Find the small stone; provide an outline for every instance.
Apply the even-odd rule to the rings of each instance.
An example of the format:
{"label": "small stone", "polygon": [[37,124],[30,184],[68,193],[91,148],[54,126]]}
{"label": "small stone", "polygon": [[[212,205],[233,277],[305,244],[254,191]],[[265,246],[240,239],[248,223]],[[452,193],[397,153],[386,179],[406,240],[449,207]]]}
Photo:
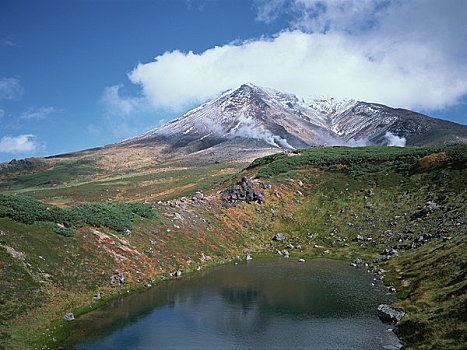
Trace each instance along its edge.
{"label": "small stone", "polygon": [[182,275],[182,271],[178,270],[179,271],[176,271],[175,275],[176,277],[180,277]]}
{"label": "small stone", "polygon": [[252,257],[248,254],[247,253],[245,260],[246,258],[246,261],[252,260]]}
{"label": "small stone", "polygon": [[324,255],[330,254],[330,251],[328,250],[326,250],[321,253]]}
{"label": "small stone", "polygon": [[70,321],[74,320],[75,318],[74,319],[74,314],[72,313],[66,313],[64,317],[65,320]]}
{"label": "small stone", "polygon": [[445,173],[441,172],[437,174],[436,177],[439,181],[440,180],[446,178],[448,175]]}
{"label": "small stone", "polygon": [[297,262],[305,262],[305,259],[301,258],[297,260],[299,261]]}

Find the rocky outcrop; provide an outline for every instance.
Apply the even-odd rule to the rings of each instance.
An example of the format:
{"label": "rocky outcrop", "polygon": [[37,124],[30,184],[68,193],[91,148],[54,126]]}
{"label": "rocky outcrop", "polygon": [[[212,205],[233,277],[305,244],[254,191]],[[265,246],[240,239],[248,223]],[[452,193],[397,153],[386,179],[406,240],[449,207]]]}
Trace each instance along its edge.
{"label": "rocky outcrop", "polygon": [[245,202],[249,204],[253,202],[256,202],[260,204],[264,204],[264,194],[256,188],[252,181],[244,177],[240,181],[235,184],[228,187],[222,192],[221,197],[222,203],[224,207],[228,208],[235,205],[240,202]]}
{"label": "rocky outcrop", "polygon": [[272,239],[274,241],[282,241],[287,239],[287,237],[281,233],[277,233],[277,235],[276,233]]}
{"label": "rocky outcrop", "polygon": [[438,205],[436,202],[432,201],[428,201],[424,207],[422,209],[418,210],[412,214],[411,218],[412,220],[416,219],[421,218],[431,213],[440,207]]}
{"label": "rocky outcrop", "polygon": [[380,319],[384,322],[392,323],[396,323],[400,321],[405,314],[404,312],[393,309],[390,306],[386,304],[380,304],[378,307],[378,315]]}

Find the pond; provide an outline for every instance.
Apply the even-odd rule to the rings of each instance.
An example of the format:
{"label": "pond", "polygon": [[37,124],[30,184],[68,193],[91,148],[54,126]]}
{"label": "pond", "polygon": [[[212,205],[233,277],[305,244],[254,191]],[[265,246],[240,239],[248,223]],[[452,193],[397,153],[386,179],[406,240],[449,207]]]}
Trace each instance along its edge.
{"label": "pond", "polygon": [[350,267],[347,262],[324,259],[315,259],[300,263],[295,259],[264,258],[242,263],[224,265],[162,283],[141,293],[137,293],[115,301],[98,310],[80,317],[65,347],[79,349],[267,349],[301,348],[322,349],[398,349],[400,345],[390,326],[381,322],[377,315],[377,304],[390,302],[394,299],[381,284],[375,283],[373,276],[361,268]]}

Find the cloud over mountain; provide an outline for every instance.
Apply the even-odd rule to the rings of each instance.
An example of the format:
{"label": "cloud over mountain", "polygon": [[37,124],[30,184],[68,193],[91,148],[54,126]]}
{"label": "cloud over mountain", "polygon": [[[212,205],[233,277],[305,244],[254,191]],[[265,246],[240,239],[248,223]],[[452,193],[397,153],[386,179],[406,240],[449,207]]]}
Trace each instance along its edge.
{"label": "cloud over mountain", "polygon": [[449,0],[445,2],[416,0],[405,2],[318,1],[296,0],[258,3],[258,18],[264,21],[273,21],[272,10],[288,11],[293,14],[289,29],[282,31],[271,38],[265,37],[217,46],[200,53],[173,51],[157,56],[152,62],[140,63],[129,75],[130,81],[141,86],[143,93],[155,108],[179,111],[213,97],[221,92],[246,81],[306,96],[310,95],[343,98],[351,98],[428,111],[454,105],[467,93],[467,69],[465,40],[467,35],[463,19],[467,13],[467,6],[460,1]]}

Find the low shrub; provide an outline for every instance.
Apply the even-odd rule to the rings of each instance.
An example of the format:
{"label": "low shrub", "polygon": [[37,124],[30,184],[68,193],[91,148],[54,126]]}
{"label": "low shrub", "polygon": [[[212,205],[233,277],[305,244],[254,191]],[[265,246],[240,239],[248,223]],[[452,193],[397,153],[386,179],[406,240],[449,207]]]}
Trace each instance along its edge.
{"label": "low shrub", "polygon": [[257,178],[267,178],[301,168],[306,167],[313,167],[331,171],[342,171],[354,177],[359,177],[368,174],[386,170],[405,171],[415,170],[419,168],[419,159],[434,153],[444,152],[449,161],[455,163],[467,162],[467,145],[459,145],[451,147],[373,147],[354,147],[311,148],[304,150],[300,150],[299,154],[289,157],[281,153],[261,158],[256,160],[247,167],[252,168],[261,165],[265,165],[257,173]]}
{"label": "low shrub", "polygon": [[[49,208],[34,198],[22,196],[3,194],[0,193],[0,217],[8,217],[16,221],[32,224],[36,221],[50,221],[62,224],[67,228],[77,228],[87,225],[98,227],[104,226],[119,232],[123,232],[128,229],[132,229],[132,222],[136,219],[141,217],[150,218],[154,216],[151,205],[140,203],[114,203],[110,204],[96,203],[87,203],[66,208],[61,208],[53,206]],[[60,230],[59,234],[70,233],[69,231]]]}
{"label": "low shrub", "polygon": [[74,231],[71,228],[61,227],[58,226],[54,228],[53,231],[63,236],[67,237],[71,237],[74,235]]}

